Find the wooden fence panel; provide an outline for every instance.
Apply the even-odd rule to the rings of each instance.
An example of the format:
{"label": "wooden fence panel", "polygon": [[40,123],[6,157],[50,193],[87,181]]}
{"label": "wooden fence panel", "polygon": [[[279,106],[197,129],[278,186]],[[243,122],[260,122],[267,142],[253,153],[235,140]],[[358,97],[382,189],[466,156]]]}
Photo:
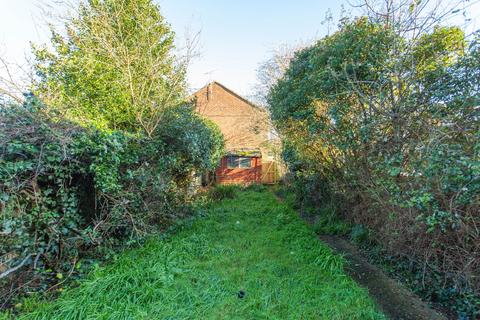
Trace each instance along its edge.
{"label": "wooden fence panel", "polygon": [[278,168],[277,163],[274,161],[269,161],[267,162],[263,162],[262,165],[262,177],[261,179],[262,183],[267,184],[273,184],[278,183],[279,179]]}

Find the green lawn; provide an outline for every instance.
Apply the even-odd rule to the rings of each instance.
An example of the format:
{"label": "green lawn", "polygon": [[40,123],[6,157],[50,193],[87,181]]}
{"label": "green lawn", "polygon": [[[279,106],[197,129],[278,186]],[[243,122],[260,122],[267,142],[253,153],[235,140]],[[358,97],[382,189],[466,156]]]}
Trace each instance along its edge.
{"label": "green lawn", "polygon": [[[385,319],[368,296],[365,290],[358,287],[342,270],[344,260],[318,241],[314,234],[287,205],[278,202],[270,191],[239,191],[236,198],[223,200],[210,206],[206,217],[198,218],[167,239],[153,238],[142,248],[126,252],[116,261],[95,271],[77,287],[66,291],[54,303],[45,303],[35,307],[35,312],[22,315],[20,319],[254,319]],[[239,298],[239,291],[244,292],[244,298]]]}

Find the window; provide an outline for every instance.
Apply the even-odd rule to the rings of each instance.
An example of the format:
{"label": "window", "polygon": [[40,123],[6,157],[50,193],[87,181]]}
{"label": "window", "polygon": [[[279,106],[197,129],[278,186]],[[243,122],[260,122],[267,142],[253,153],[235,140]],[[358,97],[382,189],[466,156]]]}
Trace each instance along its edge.
{"label": "window", "polygon": [[229,156],[227,158],[227,168],[233,169],[234,168],[250,168],[251,166],[251,158],[247,157]]}
{"label": "window", "polygon": [[239,167],[239,158],[234,156],[229,156],[227,159],[227,167],[230,168],[235,168]]}
{"label": "window", "polygon": [[239,167],[242,168],[250,168],[251,166],[251,158],[246,157],[243,157],[239,158]]}

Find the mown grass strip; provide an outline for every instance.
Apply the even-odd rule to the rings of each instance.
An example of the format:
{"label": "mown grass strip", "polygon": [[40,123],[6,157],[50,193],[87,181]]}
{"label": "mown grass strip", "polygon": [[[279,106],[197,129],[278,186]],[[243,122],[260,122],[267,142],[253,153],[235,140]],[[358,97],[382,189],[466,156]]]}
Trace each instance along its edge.
{"label": "mown grass strip", "polygon": [[329,248],[319,242],[313,233],[286,204],[278,202],[269,191],[246,190],[238,193],[234,199],[226,199],[210,206],[207,217],[197,219],[167,239],[153,238],[141,248],[126,252],[114,263],[96,270],[79,287],[68,290],[52,303],[41,303],[31,307],[32,311],[21,315],[20,319],[266,319],[384,319],[364,289],[360,288],[343,271],[343,258],[333,254]]}

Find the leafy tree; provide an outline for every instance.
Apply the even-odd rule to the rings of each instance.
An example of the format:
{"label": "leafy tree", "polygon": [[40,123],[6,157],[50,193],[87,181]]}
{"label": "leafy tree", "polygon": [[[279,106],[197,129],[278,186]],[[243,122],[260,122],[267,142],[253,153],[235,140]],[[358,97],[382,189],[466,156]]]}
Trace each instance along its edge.
{"label": "leafy tree", "polygon": [[49,106],[62,111],[68,118],[83,124],[94,125],[98,128],[124,130],[131,132],[141,131],[151,136],[161,121],[162,115],[165,110],[180,103],[185,96],[185,63],[174,56],[174,34],[160,13],[159,7],[150,0],[89,0],[80,4],[77,16],[68,20],[64,37],[60,32],[53,30],[51,39],[52,51],[47,46],[33,47],[36,60],[35,66],[39,80],[34,84],[34,92]]}
{"label": "leafy tree", "polygon": [[52,30],[52,51],[45,47],[34,47],[38,79],[33,85],[33,92],[22,99],[13,99],[19,102],[0,105],[0,232],[4,236],[0,240],[0,286],[7,302],[21,292],[46,289],[50,283],[54,288],[63,284],[62,275],[71,276],[81,272],[80,261],[88,254],[91,259],[96,248],[104,250],[111,245],[125,244],[151,233],[163,230],[176,220],[190,214],[195,205],[191,190],[195,175],[215,168],[223,152],[223,136],[215,124],[199,116],[185,98],[185,68],[188,61],[173,55],[173,32],[160,14],[158,7],[149,0],[90,0],[80,4],[78,16],[67,21],[65,36]]}
{"label": "leafy tree", "polygon": [[[176,220],[192,212],[192,179],[195,174],[214,169],[223,153],[223,137],[217,126],[204,120],[187,105],[169,109],[164,115],[165,121],[152,137],[115,131],[109,132],[80,126],[68,121],[59,121],[59,116],[46,111],[44,105],[34,96],[28,95],[24,105],[0,106],[0,234],[0,264],[6,268],[0,272],[0,283],[4,289],[0,294],[5,301],[24,291],[45,290],[48,284],[59,280],[56,275],[80,273],[77,263],[87,255],[92,256],[96,248],[125,243],[163,229]],[[24,272],[22,278],[35,278],[34,287],[16,280],[19,272]]]}
{"label": "leafy tree", "polygon": [[[433,26],[422,28],[434,20],[420,20],[415,8],[392,8],[387,6],[386,12],[376,12],[370,16],[343,20],[337,32],[298,52],[285,73],[271,90],[268,99],[273,121],[284,140],[284,157],[300,183],[301,194],[316,204],[336,201],[338,211],[353,222],[365,225],[373,230],[372,236],[394,255],[417,259],[427,269],[441,270],[453,289],[442,302],[450,304],[452,295],[479,288],[472,274],[480,265],[477,227],[480,223],[478,166],[480,129],[478,120],[479,74],[478,46],[473,42],[468,45],[462,30],[456,27]],[[469,306],[462,306],[462,312],[472,312]]]}

